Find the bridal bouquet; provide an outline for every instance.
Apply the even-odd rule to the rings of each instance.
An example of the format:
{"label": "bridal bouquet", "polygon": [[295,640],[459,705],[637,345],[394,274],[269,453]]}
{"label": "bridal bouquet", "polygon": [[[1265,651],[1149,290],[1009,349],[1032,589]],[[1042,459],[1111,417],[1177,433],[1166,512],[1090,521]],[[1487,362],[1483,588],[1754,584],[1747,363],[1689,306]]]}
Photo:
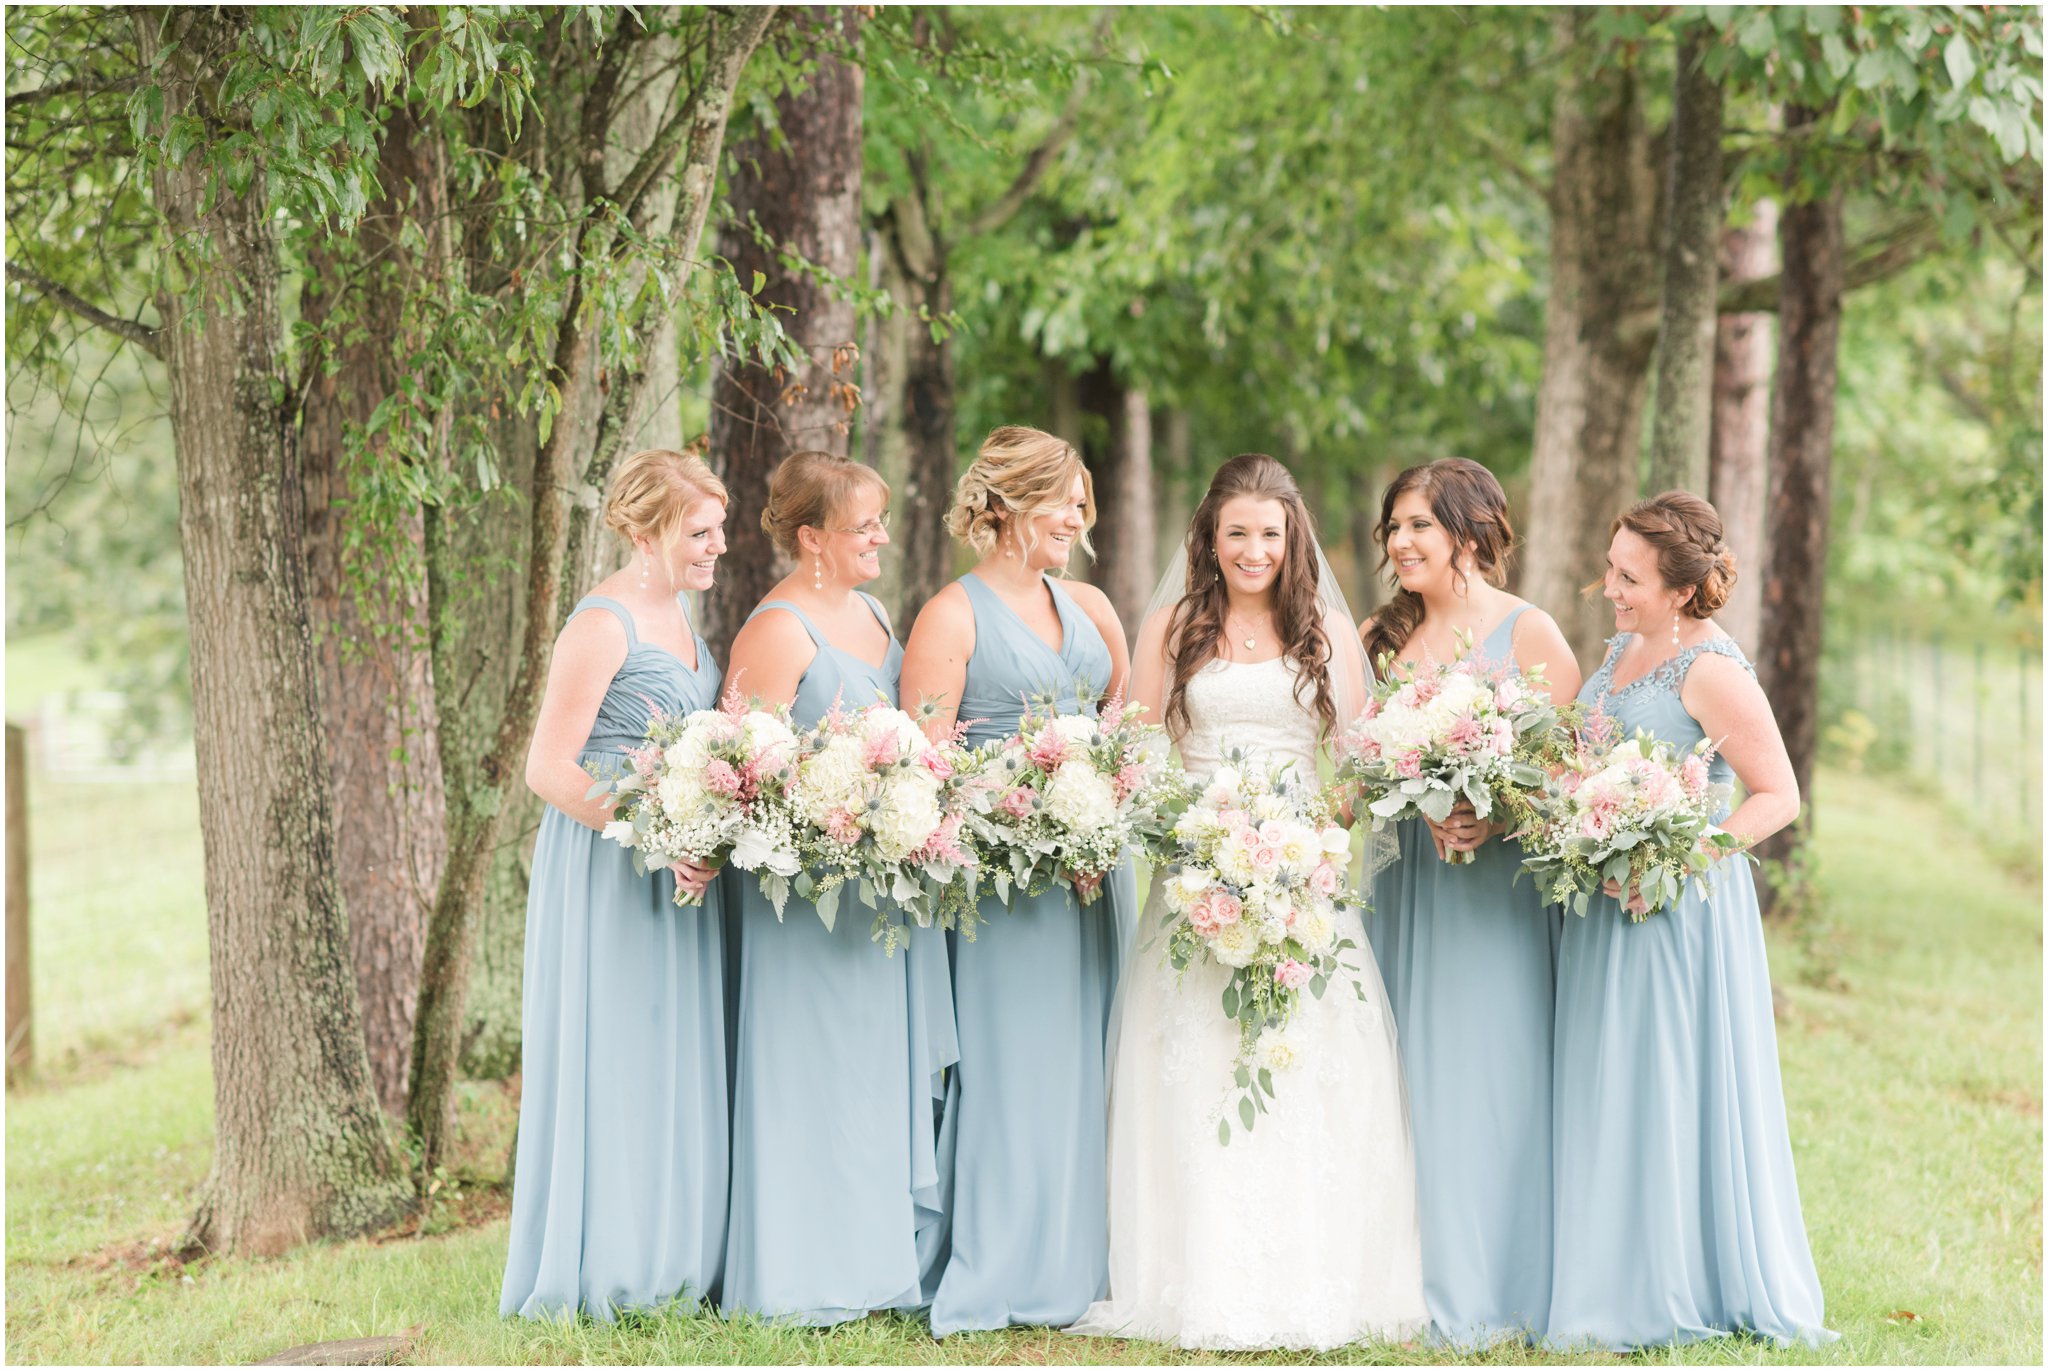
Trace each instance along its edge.
{"label": "bridal bouquet", "polygon": [[1535,823],[1523,834],[1524,865],[1535,873],[1549,903],[1566,904],[1583,917],[1589,897],[1608,879],[1620,882],[1627,894],[1622,906],[1635,923],[1676,905],[1688,878],[1705,895],[1707,873],[1715,859],[1741,848],[1740,841],[1717,827],[1712,819],[1729,798],[1731,787],[1709,781],[1713,746],[1706,739],[1685,753],[1640,731],[1630,740],[1611,742],[1612,723],[1596,715],[1583,754],[1556,778],[1540,805]]}
{"label": "bridal bouquet", "polygon": [[[1423,817],[1442,823],[1462,798],[1482,821],[1501,808],[1519,823],[1527,822],[1552,770],[1567,764],[1572,754],[1571,732],[1559,709],[1550,703],[1541,671],[1486,664],[1469,654],[1469,636],[1457,661],[1410,673],[1392,669],[1374,687],[1359,718],[1337,742],[1340,780],[1359,785],[1377,831],[1401,819]],[[1451,850],[1445,860],[1454,864],[1471,863],[1477,854]]]}
{"label": "bridal bouquet", "polygon": [[979,861],[966,826],[979,785],[968,766],[968,753],[954,745],[934,745],[909,714],[883,702],[854,711],[834,706],[803,739],[796,764],[792,803],[801,821],[805,871],[795,879],[799,895],[814,902],[828,930],[834,926],[841,888],[853,884],[863,904],[876,911],[874,935],[892,954],[902,931],[877,901],[885,895],[921,926],[952,923],[961,910],[973,907]]}
{"label": "bridal bouquet", "polygon": [[986,746],[975,755],[974,768],[981,786],[976,821],[998,895],[1007,901],[1012,886],[1035,894],[1061,876],[1076,884],[1085,905],[1100,898],[1100,879],[1116,866],[1128,844],[1157,845],[1185,791],[1178,771],[1146,759],[1147,747],[1162,731],[1140,721],[1143,708],[1114,697],[1103,700],[1099,714],[1059,714],[1038,701],[1023,715],[1017,735]]}
{"label": "bridal bouquet", "polygon": [[[609,793],[616,797],[615,816],[603,829],[603,836],[633,851],[635,868],[642,873],[686,860],[702,865],[732,864],[760,874],[763,887],[780,911],[802,860],[789,793],[797,741],[784,712],[746,708],[734,693],[718,708],[676,717],[655,710],[642,746],[625,751],[630,766],[614,780],[599,779],[589,798]],[[703,899],[677,888],[677,905],[697,905]]]}
{"label": "bridal bouquet", "polygon": [[[1339,969],[1338,954],[1356,944],[1337,936],[1337,913],[1362,901],[1343,884],[1351,836],[1333,821],[1329,795],[1294,774],[1233,749],[1173,825],[1170,847],[1156,873],[1169,912],[1168,957],[1180,972],[1200,956],[1232,969],[1221,999],[1222,1012],[1239,1024],[1240,1050],[1234,1067],[1240,1122],[1248,1130],[1274,1093],[1273,1075],[1296,1065],[1298,1051],[1285,1030],[1305,991],[1320,999]],[[1219,1123],[1219,1139],[1227,1146],[1232,1128],[1227,1118]]]}

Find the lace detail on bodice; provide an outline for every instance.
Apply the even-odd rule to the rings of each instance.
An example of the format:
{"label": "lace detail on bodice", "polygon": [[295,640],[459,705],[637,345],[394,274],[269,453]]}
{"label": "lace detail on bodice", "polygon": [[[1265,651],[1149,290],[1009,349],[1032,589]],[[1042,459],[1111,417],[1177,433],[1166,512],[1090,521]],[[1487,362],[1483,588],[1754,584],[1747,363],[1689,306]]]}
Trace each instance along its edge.
{"label": "lace detail on bodice", "polygon": [[1720,635],[1683,649],[1640,678],[1616,690],[1613,685],[1613,670],[1623,649],[1634,634],[1619,634],[1607,640],[1607,655],[1584,693],[1600,701],[1629,694],[1650,685],[1675,695],[1681,690],[1687,672],[1701,654],[1726,656],[1736,661],[1754,679],[1756,675],[1755,668],[1731,637]]}
{"label": "lace detail on bodice", "polygon": [[1261,663],[1233,663],[1219,659],[1206,664],[1188,681],[1185,693],[1189,731],[1178,743],[1184,769],[1192,777],[1203,777],[1220,765],[1225,751],[1234,747],[1258,751],[1280,762],[1293,762],[1312,778],[1320,731],[1316,714],[1294,694],[1297,671],[1292,661],[1283,658]]}

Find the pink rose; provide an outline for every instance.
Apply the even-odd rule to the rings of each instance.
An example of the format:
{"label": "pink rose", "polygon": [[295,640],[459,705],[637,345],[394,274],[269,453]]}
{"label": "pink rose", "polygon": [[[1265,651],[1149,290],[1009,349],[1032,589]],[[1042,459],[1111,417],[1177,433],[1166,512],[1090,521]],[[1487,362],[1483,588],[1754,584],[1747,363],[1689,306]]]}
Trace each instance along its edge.
{"label": "pink rose", "polygon": [[1492,738],[1493,749],[1500,755],[1512,755],[1515,735],[1512,723],[1504,718],[1497,718],[1493,723]]}
{"label": "pink rose", "polygon": [[1359,717],[1361,721],[1369,721],[1375,719],[1380,713],[1382,706],[1379,697],[1368,697]]}
{"label": "pink rose", "polygon": [[1228,926],[1239,921],[1243,908],[1241,900],[1219,887],[1212,890],[1215,914],[1220,926]]}
{"label": "pink rose", "polygon": [[1250,848],[1248,854],[1254,870],[1262,875],[1269,875],[1278,869],[1281,859],[1281,853],[1277,847],[1262,842]]}
{"label": "pink rose", "polygon": [[1324,897],[1332,897],[1338,892],[1341,882],[1337,870],[1327,860],[1320,863],[1309,876],[1309,886],[1314,894]]}
{"label": "pink rose", "polygon": [[1419,705],[1428,703],[1440,693],[1441,687],[1438,679],[1433,675],[1420,678],[1414,682],[1414,702]]}
{"label": "pink rose", "polygon": [[1191,925],[1199,935],[1205,938],[1213,936],[1223,925],[1215,898],[1223,892],[1214,887],[1203,893],[1189,908],[1187,916]]}
{"label": "pink rose", "polygon": [[1291,990],[1299,989],[1307,985],[1312,978],[1313,973],[1310,966],[1290,958],[1282,961],[1274,968],[1274,979],[1281,987]]}
{"label": "pink rose", "polygon": [[1495,687],[1496,702],[1501,709],[1511,711],[1526,698],[1519,684],[1511,677],[1504,676]]}
{"label": "pink rose", "polygon": [[1410,750],[1400,755],[1396,762],[1397,775],[1405,779],[1415,779],[1421,776],[1421,755],[1419,750]]}
{"label": "pink rose", "polygon": [[958,846],[957,839],[962,820],[959,815],[951,815],[941,820],[940,824],[913,859],[917,864],[922,865],[937,861],[965,864],[967,859],[965,852]]}
{"label": "pink rose", "polygon": [[739,773],[728,763],[719,759],[713,759],[706,765],[703,775],[704,786],[713,793],[728,798],[736,797],[742,788]]}
{"label": "pink rose", "polygon": [[1698,754],[1692,754],[1685,758],[1680,768],[1680,781],[1688,796],[1696,798],[1703,793],[1709,782],[1709,767]]}
{"label": "pink rose", "polygon": [[1267,820],[1259,825],[1258,832],[1261,842],[1276,849],[1283,845],[1287,836],[1287,827],[1278,820]]}
{"label": "pink rose", "polygon": [[950,779],[954,774],[954,768],[944,755],[936,749],[927,748],[920,756],[919,761],[932,775],[941,780]]}
{"label": "pink rose", "polygon": [[1450,726],[1447,736],[1451,745],[1461,751],[1468,752],[1474,751],[1486,732],[1483,726],[1468,714],[1460,717]]}
{"label": "pink rose", "polygon": [[1029,786],[1014,788],[1003,796],[996,806],[1004,813],[1014,819],[1021,820],[1031,815],[1036,797],[1034,792]]}

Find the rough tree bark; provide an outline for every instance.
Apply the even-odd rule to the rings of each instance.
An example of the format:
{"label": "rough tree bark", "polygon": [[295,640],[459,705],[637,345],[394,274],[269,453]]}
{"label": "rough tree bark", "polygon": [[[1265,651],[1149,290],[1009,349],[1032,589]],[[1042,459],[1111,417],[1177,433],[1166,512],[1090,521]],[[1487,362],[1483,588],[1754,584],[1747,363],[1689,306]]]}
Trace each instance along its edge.
{"label": "rough tree bark", "polygon": [[804,88],[785,90],[774,100],[777,131],[758,130],[733,144],[734,173],[728,190],[730,219],[721,234],[721,249],[743,283],[764,276],[760,302],[794,311],[780,318],[809,361],[796,376],[750,363],[721,360],[713,379],[710,460],[730,490],[737,516],[727,523],[728,548],[701,629],[722,661],[742,621],[788,567],[759,524],[770,472],[790,452],[811,448],[847,456],[858,391],[852,384],[857,356],[854,305],[839,291],[810,272],[783,265],[785,251],[840,279],[851,277],[859,262],[863,71],[829,51],[831,37],[852,41],[861,22],[858,10],[815,5],[790,12],[799,32],[824,39]]}
{"label": "rough tree bark", "polygon": [[[1738,577],[1731,600],[1715,617],[1745,651],[1757,652],[1766,557],[1765,523],[1768,482],[1769,399],[1773,345],[1771,313],[1722,314],[1717,323],[1713,391],[1709,496],[1722,518],[1726,541],[1738,558]],[[1731,281],[1757,279],[1776,273],[1777,206],[1767,199],[1758,203],[1749,224],[1727,227],[1721,239],[1721,275]]]}
{"label": "rough tree bark", "polygon": [[[1763,623],[1757,670],[1785,740],[1802,798],[1809,812],[1818,728],[1818,693],[1830,505],[1830,483],[1839,333],[1844,277],[1842,214],[1838,193],[1784,206],[1778,227],[1783,264],[1779,309],[1780,351],[1773,392],[1769,463],[1773,475],[1768,517],[1769,562],[1763,590]],[[1803,843],[1810,827],[1801,823],[1786,828],[1759,847],[1765,859],[1786,859]],[[1789,105],[1785,112],[1787,133],[1795,134],[1822,119],[1822,111]],[[1766,913],[1773,901],[1765,884]]]}
{"label": "rough tree bark", "polygon": [[302,440],[307,522],[305,546],[310,608],[321,675],[323,720],[334,789],[337,876],[346,912],[370,1068],[379,1102],[392,1115],[404,1110],[426,912],[445,857],[442,787],[427,635],[423,524],[416,514],[350,548],[351,513],[346,429],[367,422],[376,406],[399,386],[404,344],[387,333],[410,283],[398,278],[410,254],[397,249],[401,231],[411,223],[432,242],[445,236],[445,161],[440,143],[400,109],[389,119],[378,172],[385,198],[365,216],[351,241],[314,252],[302,313],[310,326],[332,329],[333,370],[316,381],[303,407]]}
{"label": "rough tree bark", "polygon": [[1158,573],[1156,551],[1158,526],[1152,466],[1152,440],[1149,401],[1144,389],[1122,385],[1105,360],[1079,379],[1080,404],[1097,422],[1084,425],[1083,456],[1091,471],[1098,518],[1091,536],[1096,555],[1088,580],[1105,591],[1128,634],[1149,598]]}
{"label": "rough tree bark", "polygon": [[[449,857],[430,917],[416,1021],[407,1122],[420,1144],[420,1174],[430,1175],[445,1145],[450,1099],[466,1021],[465,996],[476,927],[503,834],[506,790],[519,783],[521,761],[531,736],[563,585],[576,577],[564,494],[578,478],[601,485],[624,440],[625,425],[647,383],[647,361],[662,315],[636,321],[634,360],[594,383],[589,361],[596,342],[582,327],[583,276],[572,276],[551,360],[552,378],[563,394],[562,416],[536,450],[528,506],[525,612],[514,652],[511,681],[486,742],[458,743],[453,730],[443,727],[441,755],[448,800]],[[623,179],[605,176],[605,135],[628,51],[601,58],[578,125],[564,135],[578,140],[586,206],[617,204],[636,233],[651,229],[650,190],[657,178],[675,174],[680,191],[672,244],[682,264],[693,258],[713,187],[733,90],[774,10],[710,11],[697,80]],[[459,673],[443,657],[455,643],[438,608],[463,572],[443,522],[430,515],[427,526],[430,595],[435,603],[435,671],[444,720],[462,707],[449,697]],[[576,228],[577,259],[591,262],[618,250],[620,223],[608,214],[589,213]],[[594,407],[594,423],[575,422]]]}
{"label": "rough tree bark", "polygon": [[[1581,662],[1597,660],[1611,622],[1600,606],[1578,592],[1602,568],[1611,524],[1636,491],[1644,390],[1654,333],[1624,328],[1632,301],[1654,277],[1655,172],[1635,72],[1623,65],[1595,75],[1574,71],[1562,83],[1553,118],[1554,171],[1550,197],[1551,277],[1527,521],[1529,529],[1519,593],[1554,614]],[[1558,17],[1567,51],[1583,45],[1594,14],[1571,9]]]}
{"label": "rough tree bark", "polygon": [[[360,1234],[404,1214],[413,1197],[385,1136],[365,1055],[346,921],[336,880],[332,804],[302,561],[305,514],[279,303],[280,259],[261,168],[239,198],[214,183],[206,159],[194,156],[179,166],[156,165],[151,179],[168,246],[167,283],[158,298],[180,483],[180,532],[189,615],[196,752],[206,876],[212,991],[216,1146],[190,1239],[212,1250],[273,1254],[317,1236]],[[233,12],[139,11],[135,23],[146,62],[175,44],[161,69],[166,119],[203,107],[219,75],[212,62],[233,40]]]}
{"label": "rough tree bark", "polygon": [[1722,156],[1722,88],[1702,66],[1712,30],[1697,25],[1682,37],[1677,54],[1665,195],[1667,210],[1663,247],[1662,318],[1656,346],[1656,402],[1646,494],[1676,489],[1704,492],[1708,482],[1712,379],[1717,310],[1717,246],[1723,219]]}

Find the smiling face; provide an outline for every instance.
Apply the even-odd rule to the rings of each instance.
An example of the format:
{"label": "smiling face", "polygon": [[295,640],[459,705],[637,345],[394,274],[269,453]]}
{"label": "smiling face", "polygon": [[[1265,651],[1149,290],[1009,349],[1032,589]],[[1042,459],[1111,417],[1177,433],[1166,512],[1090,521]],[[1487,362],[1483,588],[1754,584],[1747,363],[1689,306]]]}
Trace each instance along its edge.
{"label": "smiling face", "polygon": [[1226,500],[1218,510],[1215,544],[1218,567],[1227,589],[1235,596],[1262,596],[1270,592],[1278,580],[1287,548],[1287,518],[1285,505],[1279,499],[1244,495]]}
{"label": "smiling face", "polygon": [[715,497],[706,496],[688,506],[673,532],[654,557],[670,569],[676,590],[705,591],[714,584],[716,562],[726,549],[725,532],[726,504]]}
{"label": "smiling face", "polygon": [[1023,521],[1022,539],[1026,545],[1022,551],[1028,570],[1039,571],[1068,567],[1074,547],[1087,529],[1087,490],[1082,474],[1076,470],[1069,485],[1066,502]]}
{"label": "smiling face", "polygon": [[1409,489],[1396,498],[1384,537],[1389,564],[1394,570],[1402,589],[1421,595],[1450,588],[1458,584],[1458,558],[1452,541],[1438,520],[1427,497],[1419,490]]}
{"label": "smiling face", "polygon": [[1656,550],[1642,537],[1626,527],[1620,527],[1611,540],[1602,592],[1614,607],[1617,631],[1636,633],[1664,628],[1690,596],[1690,590],[1678,591],[1665,587],[1660,574]]}
{"label": "smiling face", "polygon": [[863,484],[848,494],[833,514],[832,527],[814,531],[825,575],[848,585],[861,585],[880,576],[879,549],[892,542],[885,526],[889,493],[879,486]]}

